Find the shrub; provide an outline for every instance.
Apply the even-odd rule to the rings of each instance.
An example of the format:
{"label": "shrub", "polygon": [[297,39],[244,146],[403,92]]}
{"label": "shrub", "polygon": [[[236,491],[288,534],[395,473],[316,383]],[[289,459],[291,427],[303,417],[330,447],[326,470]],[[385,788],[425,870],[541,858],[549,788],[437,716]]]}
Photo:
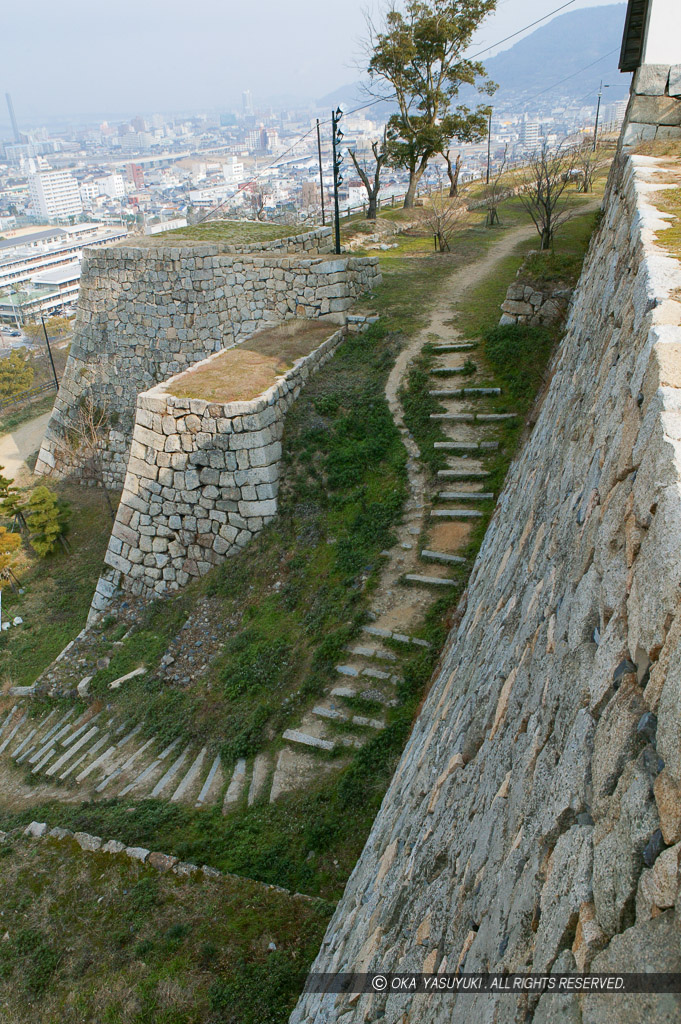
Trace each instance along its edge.
{"label": "shrub", "polygon": [[32,386],[34,378],[34,370],[22,357],[18,351],[14,350],[7,356],[0,359],[0,400],[11,398],[27,390]]}

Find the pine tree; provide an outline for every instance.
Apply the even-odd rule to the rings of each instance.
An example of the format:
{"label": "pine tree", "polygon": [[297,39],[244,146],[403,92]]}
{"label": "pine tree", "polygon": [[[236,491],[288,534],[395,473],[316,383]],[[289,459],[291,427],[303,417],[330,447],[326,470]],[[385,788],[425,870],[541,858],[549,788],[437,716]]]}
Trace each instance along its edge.
{"label": "pine tree", "polygon": [[15,522],[22,531],[26,526],[24,511],[25,505],[25,501],[17,489],[10,480],[2,475],[4,468],[0,466],[0,513],[6,518]]}
{"label": "pine tree", "polygon": [[29,543],[42,558],[53,552],[57,542],[61,543],[65,550],[68,550],[65,539],[70,513],[68,505],[57,498],[56,494],[43,485],[35,488],[30,497],[26,507],[26,522],[29,532]]}

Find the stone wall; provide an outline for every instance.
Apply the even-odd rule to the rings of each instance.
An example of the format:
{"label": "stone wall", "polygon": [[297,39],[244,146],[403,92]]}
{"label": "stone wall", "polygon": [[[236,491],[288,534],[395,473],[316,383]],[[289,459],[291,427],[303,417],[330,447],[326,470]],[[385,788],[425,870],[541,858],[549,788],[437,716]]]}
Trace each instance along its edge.
{"label": "stone wall", "polygon": [[524,264],[518,271],[516,280],[508,287],[505,299],[501,306],[502,314],[499,325],[514,324],[522,324],[537,325],[557,322],[565,315],[573,290],[560,284],[556,286],[540,285],[527,278]]}
{"label": "stone wall", "polygon": [[643,141],[674,139],[681,139],[681,65],[668,65],[644,64],[636,71],[633,82],[630,102],[627,111],[622,141],[624,147],[634,146]]}
{"label": "stone wall", "polygon": [[[78,472],[78,466],[65,449],[63,439],[73,421],[79,400],[88,396],[111,414],[112,422],[104,453],[107,483],[121,488],[125,475],[137,395],[221,349],[230,347],[263,326],[297,316],[324,317],[343,323],[347,311],[359,296],[381,281],[377,258],[326,257],[305,252],[283,255],[226,252],[218,244],[178,244],[146,247],[125,245],[85,252],[74,338],[65,373],[37,462],[36,473],[50,475]],[[310,235],[294,239],[291,244],[302,245],[315,239]],[[279,247],[286,239],[267,244]]]}
{"label": "stone wall", "polygon": [[[681,264],[655,245],[655,234],[668,224],[651,205],[665,173],[662,161],[636,156],[622,161],[612,178],[601,224],[591,246],[535,428],[507,478],[430,691],[355,870],[332,919],[314,971],[681,971],[681,897],[678,872],[681,849],[681,332]],[[604,1024],[678,1020],[679,995],[554,995],[526,994],[304,996],[290,1019],[297,1024],[384,1022],[388,1024],[503,1024],[509,1022]]]}
{"label": "stone wall", "polygon": [[[276,514],[282,449],[281,444],[285,414],[311,374],[329,359],[345,335],[343,330],[338,330],[307,356],[301,358],[263,394],[250,401],[220,403],[175,397],[172,393],[172,380],[139,395],[133,436],[124,487],[105,558],[112,570],[100,579],[92,604],[92,615],[105,610],[118,587],[152,598],[179,588],[242,549]],[[201,366],[219,358],[219,352],[197,366]]]}

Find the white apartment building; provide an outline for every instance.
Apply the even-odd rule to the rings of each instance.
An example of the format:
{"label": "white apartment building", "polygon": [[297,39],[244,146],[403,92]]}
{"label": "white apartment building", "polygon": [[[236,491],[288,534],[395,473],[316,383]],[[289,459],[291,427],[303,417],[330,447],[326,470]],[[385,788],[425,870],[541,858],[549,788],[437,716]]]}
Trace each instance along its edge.
{"label": "white apartment building", "polygon": [[238,160],[235,156],[231,156],[228,160],[224,162],[222,167],[224,180],[229,184],[237,184],[244,180],[244,164]]}
{"label": "white apartment building", "polygon": [[64,221],[81,214],[83,209],[79,188],[75,179],[68,171],[40,171],[30,174],[28,179],[30,203],[37,215],[49,221]]}

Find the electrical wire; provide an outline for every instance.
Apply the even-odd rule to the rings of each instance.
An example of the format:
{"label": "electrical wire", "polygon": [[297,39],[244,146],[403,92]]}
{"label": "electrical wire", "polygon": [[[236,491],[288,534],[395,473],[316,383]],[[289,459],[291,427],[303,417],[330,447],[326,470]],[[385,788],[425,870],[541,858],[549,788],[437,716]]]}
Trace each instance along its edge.
{"label": "electrical wire", "polygon": [[[556,88],[562,84],[576,77],[618,51],[620,47],[617,47],[593,61],[589,64],[575,72],[563,78],[557,82],[538,92],[527,98],[524,102],[528,102]],[[591,93],[586,93],[587,96]]]}
{"label": "electrical wire", "polygon": [[[258,180],[266,171],[271,169],[294,150],[297,145],[303,141],[316,130],[316,125],[294,141],[289,148],[279,155],[276,159],[247,181],[238,186],[236,190],[218,205],[210,210],[195,223],[201,223],[209,217],[215,214],[240,193]],[[479,51],[467,60],[474,60],[489,50],[495,48],[525,32],[575,3],[577,0],[567,0],[567,2],[538,19],[500,40]],[[380,97],[342,113],[349,115],[369,108],[379,103],[391,101],[391,97]],[[320,121],[320,127],[331,123],[331,118]],[[563,83],[559,82],[551,89]],[[593,65],[588,65],[586,70]],[[597,58],[601,60],[605,58]]]}

